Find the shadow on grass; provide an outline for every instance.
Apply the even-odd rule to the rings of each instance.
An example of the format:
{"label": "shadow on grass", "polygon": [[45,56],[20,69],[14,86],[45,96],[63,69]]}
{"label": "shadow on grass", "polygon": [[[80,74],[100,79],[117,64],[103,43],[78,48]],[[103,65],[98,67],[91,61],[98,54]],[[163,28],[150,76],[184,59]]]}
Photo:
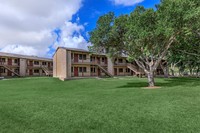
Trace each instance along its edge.
{"label": "shadow on grass", "polygon": [[[168,79],[163,79],[163,81],[156,81],[155,85],[157,86],[164,87],[168,87],[183,86],[191,86],[193,87],[200,86],[200,79],[198,78],[172,78]],[[125,88],[140,87],[146,87],[148,86],[147,79],[145,83],[145,81],[134,82],[130,82],[125,85],[117,87],[118,88]]]}

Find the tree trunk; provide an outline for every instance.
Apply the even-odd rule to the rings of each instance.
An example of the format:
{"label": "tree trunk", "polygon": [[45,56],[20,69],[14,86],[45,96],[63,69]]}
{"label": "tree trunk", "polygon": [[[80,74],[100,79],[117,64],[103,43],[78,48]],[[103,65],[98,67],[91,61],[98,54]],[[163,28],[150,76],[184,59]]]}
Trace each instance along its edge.
{"label": "tree trunk", "polygon": [[164,77],[167,78],[169,77],[168,70],[168,66],[166,65],[165,67],[162,63],[160,64],[162,71],[163,69]]}
{"label": "tree trunk", "polygon": [[154,73],[152,72],[150,72],[146,75],[148,75],[148,81],[149,87],[154,87],[155,86],[154,77]]}
{"label": "tree trunk", "polygon": [[176,76],[174,74],[174,70],[173,69],[169,69],[171,70],[171,75],[174,76]]}

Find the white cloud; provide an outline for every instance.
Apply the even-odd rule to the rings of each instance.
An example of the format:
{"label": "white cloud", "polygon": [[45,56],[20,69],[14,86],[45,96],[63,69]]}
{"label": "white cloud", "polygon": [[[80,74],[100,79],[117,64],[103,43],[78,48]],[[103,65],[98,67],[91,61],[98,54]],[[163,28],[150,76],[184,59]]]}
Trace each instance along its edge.
{"label": "white cloud", "polygon": [[[73,32],[75,30],[81,30],[77,28],[85,29],[81,26],[71,23],[72,16],[79,10],[81,6],[82,0],[6,0],[0,2],[0,10],[1,8],[0,17],[0,51],[16,53],[22,53],[30,55],[34,55],[45,56],[49,49],[47,48],[55,42],[55,37],[52,33],[53,30],[60,27],[64,27],[63,25],[70,27],[70,30],[66,30],[69,32]],[[66,36],[73,38],[73,34],[69,33],[65,33]],[[67,22],[67,24],[64,23]]]}
{"label": "white cloud", "polygon": [[121,5],[128,6],[132,6],[139,3],[143,2],[145,0],[112,0],[110,1],[114,2],[115,5]]}
{"label": "white cloud", "polygon": [[83,36],[81,35],[81,31],[84,31],[84,29],[83,25],[79,25],[75,23],[67,22],[66,21],[65,26],[62,27],[61,30],[62,31],[60,35],[60,41],[54,44],[54,48],[56,48],[60,46],[67,47],[76,48],[87,49],[88,46],[91,45],[91,44],[87,42]]}

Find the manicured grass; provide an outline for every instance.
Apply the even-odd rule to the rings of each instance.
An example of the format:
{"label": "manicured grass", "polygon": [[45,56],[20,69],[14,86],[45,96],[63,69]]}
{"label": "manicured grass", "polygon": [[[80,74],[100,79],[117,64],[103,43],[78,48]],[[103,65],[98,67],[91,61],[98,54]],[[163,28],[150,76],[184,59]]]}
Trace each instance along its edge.
{"label": "manicured grass", "polygon": [[144,132],[149,133],[178,132],[182,133],[195,132],[200,132],[200,79],[185,78],[163,79],[156,79],[157,83],[156,86],[162,86],[162,88],[153,90],[142,89],[140,88],[147,86],[146,79],[130,78],[102,79],[87,79],[67,81],[63,82],[53,78],[33,78],[29,79],[17,79],[0,81],[0,132],[4,133],[50,133],[54,132],[59,133],[63,132],[70,133],[79,133],[77,132],[94,133],[123,133],[137,132],[142,133]]}

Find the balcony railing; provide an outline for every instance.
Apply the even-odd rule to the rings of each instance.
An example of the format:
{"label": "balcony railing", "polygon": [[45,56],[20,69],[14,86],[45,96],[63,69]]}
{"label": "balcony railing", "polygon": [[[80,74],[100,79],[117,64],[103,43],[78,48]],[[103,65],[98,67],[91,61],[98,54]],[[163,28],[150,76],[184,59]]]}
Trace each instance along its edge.
{"label": "balcony railing", "polygon": [[19,63],[12,63],[14,62],[11,63],[7,61],[0,61],[0,65],[13,66],[19,66],[21,64]]}

